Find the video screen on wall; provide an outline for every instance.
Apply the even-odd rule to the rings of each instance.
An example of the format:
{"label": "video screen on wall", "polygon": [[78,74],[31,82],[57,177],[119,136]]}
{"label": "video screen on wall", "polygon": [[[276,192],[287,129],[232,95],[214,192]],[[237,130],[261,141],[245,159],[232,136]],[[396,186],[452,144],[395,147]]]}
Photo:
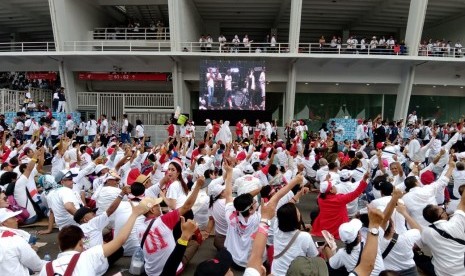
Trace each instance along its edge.
{"label": "video screen on wall", "polygon": [[226,60],[206,60],[201,62],[200,67],[200,76],[199,109],[208,110],[265,110],[266,76],[265,61]]}

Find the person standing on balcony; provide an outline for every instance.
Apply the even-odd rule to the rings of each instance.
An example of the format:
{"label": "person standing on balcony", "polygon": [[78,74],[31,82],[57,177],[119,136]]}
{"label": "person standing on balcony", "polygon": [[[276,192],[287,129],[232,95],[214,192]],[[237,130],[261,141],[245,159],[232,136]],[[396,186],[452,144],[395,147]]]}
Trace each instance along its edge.
{"label": "person standing on balcony", "polygon": [[57,112],[66,112],[66,100],[64,91],[64,87],[61,87],[59,94],[58,92],[58,97],[59,99]]}
{"label": "person standing on balcony", "polygon": [[206,39],[204,35],[202,35],[199,40],[199,44],[201,52],[205,52],[206,50]]}
{"label": "person standing on balcony", "polygon": [[211,52],[213,40],[211,36],[208,33],[206,40],[206,50],[207,52]]}
{"label": "person standing on balcony", "polygon": [[276,36],[274,33],[271,38],[270,43],[271,51],[273,52],[277,52],[276,49],[277,39],[276,41]]}
{"label": "person standing on balcony", "polygon": [[121,131],[121,141],[123,144],[126,143],[130,143],[130,135],[128,129],[129,123],[127,114],[123,114],[123,119]]}
{"label": "person standing on balcony", "polygon": [[52,108],[53,112],[56,112],[58,108],[59,100],[59,94],[61,90],[61,89],[65,89],[62,87],[58,89],[57,89],[53,95]]}
{"label": "person standing on balcony", "polygon": [[218,39],[219,45],[219,52],[222,52],[223,51],[225,46],[226,46],[227,39],[224,37],[225,36],[221,34]]}
{"label": "person standing on balcony", "polygon": [[252,44],[253,40],[249,40],[248,35],[246,34],[243,39],[243,44],[245,49],[246,47],[246,52],[250,52],[251,42]]}
{"label": "person standing on balcony", "polygon": [[166,36],[164,34],[164,26],[163,22],[162,22],[159,20],[156,25],[157,29],[157,37],[158,39],[162,39],[162,38],[166,40]]}
{"label": "person standing on balcony", "polygon": [[238,51],[239,46],[240,42],[240,40],[238,36],[239,35],[235,35],[234,39],[232,40],[233,48],[232,47],[231,52],[233,52],[237,53]]}

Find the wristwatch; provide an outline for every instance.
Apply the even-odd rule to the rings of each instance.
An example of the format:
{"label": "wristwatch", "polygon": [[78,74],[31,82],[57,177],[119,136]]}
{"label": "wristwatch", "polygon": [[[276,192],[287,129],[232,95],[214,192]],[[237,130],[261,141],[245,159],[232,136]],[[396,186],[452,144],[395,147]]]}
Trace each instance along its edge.
{"label": "wristwatch", "polygon": [[368,229],[369,233],[370,233],[375,236],[378,236],[379,234],[379,229],[374,227],[372,228],[370,228]]}
{"label": "wristwatch", "polygon": [[269,228],[270,224],[270,220],[262,218],[260,221],[260,223],[263,223],[266,224]]}

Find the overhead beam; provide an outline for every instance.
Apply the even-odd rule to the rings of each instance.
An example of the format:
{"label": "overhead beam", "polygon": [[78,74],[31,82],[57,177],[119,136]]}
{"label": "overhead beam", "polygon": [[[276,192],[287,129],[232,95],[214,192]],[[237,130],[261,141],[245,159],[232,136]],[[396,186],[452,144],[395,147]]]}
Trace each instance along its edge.
{"label": "overhead beam", "polygon": [[5,3],[7,1],[0,1],[0,9],[2,9],[16,13],[24,17],[28,18],[31,22],[31,23],[35,22],[44,23],[51,25],[51,21],[50,17],[38,16],[38,15],[28,11],[31,10],[27,8],[22,5],[18,5],[17,3],[13,4]]}
{"label": "overhead beam", "polygon": [[377,1],[376,6],[375,4],[374,8],[367,12],[365,11],[357,16],[357,20],[353,21],[345,26],[344,27],[343,29],[347,29],[350,30],[356,26],[358,26],[362,24],[366,21],[372,19],[375,15],[384,10],[390,5],[392,4],[390,0],[380,0],[382,1]]}
{"label": "overhead beam", "polygon": [[166,5],[168,4],[168,0],[98,0],[96,1],[98,5],[118,6],[141,5]]}

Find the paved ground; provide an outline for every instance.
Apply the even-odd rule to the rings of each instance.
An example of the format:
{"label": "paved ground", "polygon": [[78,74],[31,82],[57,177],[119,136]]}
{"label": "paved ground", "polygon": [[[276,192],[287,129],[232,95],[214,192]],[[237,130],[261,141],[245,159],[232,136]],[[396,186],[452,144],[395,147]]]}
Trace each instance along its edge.
{"label": "paved ground", "polygon": [[[213,238],[209,238],[203,243],[194,257],[186,269],[184,275],[193,275],[198,264],[203,261],[214,257],[216,252],[215,248],[213,246]],[[39,236],[38,242],[47,242],[47,245],[39,249],[38,255],[42,258],[47,253],[51,255],[52,259],[55,259],[59,252],[57,241],[57,237],[58,229],[55,229],[50,235]],[[303,197],[299,205],[304,221],[309,222],[309,217],[310,211],[314,209],[316,205],[315,202],[316,194],[310,194]],[[113,275],[120,271],[124,275],[132,275],[127,272],[130,264],[130,257],[125,257],[121,259],[114,265],[109,270],[105,275]],[[36,227],[32,228],[24,228],[27,232],[32,232],[44,229],[43,227]],[[243,275],[236,271],[235,271],[235,275]]]}

